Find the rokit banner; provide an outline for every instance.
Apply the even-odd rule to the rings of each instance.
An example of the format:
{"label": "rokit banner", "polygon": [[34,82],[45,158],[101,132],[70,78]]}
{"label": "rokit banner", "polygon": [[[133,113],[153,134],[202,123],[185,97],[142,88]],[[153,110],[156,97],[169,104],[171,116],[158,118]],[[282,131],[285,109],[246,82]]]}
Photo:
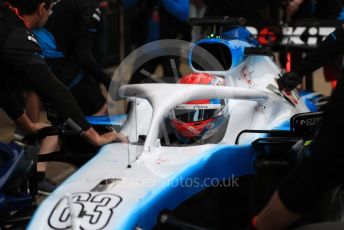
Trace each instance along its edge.
{"label": "rokit banner", "polygon": [[314,48],[321,41],[326,38],[329,34],[335,30],[335,28],[344,25],[341,21],[313,21],[298,21],[292,22],[287,25],[279,25],[270,21],[250,22],[249,21],[246,23],[246,27],[258,40],[261,45],[271,46],[275,51],[283,50],[287,47],[295,50],[306,51]]}

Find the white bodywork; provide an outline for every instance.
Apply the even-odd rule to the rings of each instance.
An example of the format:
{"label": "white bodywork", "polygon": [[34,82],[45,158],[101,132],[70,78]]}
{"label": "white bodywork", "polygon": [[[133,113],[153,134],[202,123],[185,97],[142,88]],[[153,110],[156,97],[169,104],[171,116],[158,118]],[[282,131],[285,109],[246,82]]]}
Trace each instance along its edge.
{"label": "white bodywork", "polygon": [[[121,87],[121,95],[129,98],[136,103],[136,109],[131,111],[127,122],[121,131],[127,135],[132,144],[116,143],[105,145],[98,154],[69,178],[40,205],[28,228],[32,230],[65,229],[121,229],[150,228],[155,224],[154,214],[165,208],[174,208],[182,201],[191,196],[182,194],[180,198],[174,201],[173,188],[181,188],[170,183],[178,183],[178,178],[187,175],[192,175],[209,161],[214,153],[230,145],[235,149],[234,142],[239,132],[246,129],[261,129],[268,130],[280,127],[282,123],[288,122],[289,118],[294,114],[309,111],[301,100],[295,107],[282,97],[266,88],[269,84],[277,88],[275,80],[281,70],[269,58],[252,56],[248,58],[238,67],[225,73],[226,86],[222,87],[201,85],[154,84],[129,85]],[[230,118],[225,136],[220,143],[191,146],[173,147],[160,145],[160,134],[159,130],[163,119],[169,111],[179,104],[192,100],[206,98],[229,98],[228,108],[230,112]],[[263,134],[244,134],[241,139],[238,147],[247,146],[255,139]],[[102,192],[93,190],[104,179],[116,179],[114,183]],[[139,135],[147,135],[144,145],[135,144]],[[128,168],[128,156],[130,160],[131,168]],[[170,200],[165,204],[159,201]]]}

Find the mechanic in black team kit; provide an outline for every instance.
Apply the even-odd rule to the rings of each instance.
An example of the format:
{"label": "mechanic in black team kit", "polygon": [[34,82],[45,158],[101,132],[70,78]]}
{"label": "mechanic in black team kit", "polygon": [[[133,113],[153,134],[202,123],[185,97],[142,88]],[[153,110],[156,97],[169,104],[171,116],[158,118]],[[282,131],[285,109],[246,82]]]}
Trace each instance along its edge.
{"label": "mechanic in black team kit", "polygon": [[45,125],[38,123],[32,123],[25,114],[18,102],[14,93],[16,86],[20,81],[25,80],[40,97],[42,101],[48,102],[53,109],[58,113],[61,122],[71,119],[83,130],[81,135],[94,144],[100,146],[116,140],[120,135],[112,131],[101,136],[95,131],[85,119],[83,114],[70,91],[54,75],[46,64],[41,54],[41,51],[36,38],[31,32],[31,30],[43,26],[47,20],[51,10],[52,0],[9,0],[0,4],[0,45],[1,49],[0,56],[1,81],[0,88],[0,105],[13,120],[15,120],[24,127],[31,131],[36,131]]}
{"label": "mechanic in black team kit", "polygon": [[[339,185],[344,183],[344,156],[342,147],[343,135],[337,134],[344,129],[344,83],[342,77],[339,81],[326,107],[318,133],[310,147],[311,155],[307,161],[303,161],[287,176],[273,195],[268,204],[254,220],[254,228],[267,230],[278,229],[284,229],[301,217],[304,214],[312,209],[322,195],[332,186]],[[328,36],[317,48],[317,49],[305,57],[294,71],[285,74],[279,80],[279,87],[291,90],[301,83],[302,77],[311,73],[344,52],[344,28],[340,27]],[[314,226],[314,229],[344,229],[344,222],[340,223],[325,223],[318,227]]]}
{"label": "mechanic in black team kit", "polygon": [[105,115],[107,112],[106,100],[101,91],[98,83],[102,83],[108,90],[111,79],[97,62],[93,54],[94,39],[97,34],[101,19],[100,0],[61,0],[56,2],[52,9],[52,13],[45,27],[34,31],[47,63],[57,78],[63,82],[71,91],[85,115]]}

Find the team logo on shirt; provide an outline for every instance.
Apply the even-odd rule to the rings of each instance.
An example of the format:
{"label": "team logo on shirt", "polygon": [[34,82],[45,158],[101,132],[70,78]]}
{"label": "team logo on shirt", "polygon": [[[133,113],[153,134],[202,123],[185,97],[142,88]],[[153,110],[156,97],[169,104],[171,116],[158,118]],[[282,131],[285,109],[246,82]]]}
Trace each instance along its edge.
{"label": "team logo on shirt", "polygon": [[32,42],[33,42],[38,45],[38,42],[36,38],[32,35],[28,35],[28,40]]}
{"label": "team logo on shirt", "polygon": [[92,17],[99,22],[101,21],[101,12],[99,8],[98,7],[95,11],[95,12]]}

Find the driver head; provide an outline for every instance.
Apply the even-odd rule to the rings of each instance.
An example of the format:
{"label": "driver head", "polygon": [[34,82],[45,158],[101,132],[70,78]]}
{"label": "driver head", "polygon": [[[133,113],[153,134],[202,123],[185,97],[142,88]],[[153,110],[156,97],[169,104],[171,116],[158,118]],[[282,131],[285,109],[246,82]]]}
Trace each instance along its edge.
{"label": "driver head", "polygon": [[[222,136],[224,135],[219,133],[219,129],[224,130],[229,117],[225,99],[203,99],[201,100],[195,100],[187,102],[176,107],[171,111],[170,116],[171,124],[178,139],[183,143],[188,143],[198,141],[205,143],[209,140],[217,136]],[[220,77],[214,75],[202,73],[193,73],[183,77],[177,82],[180,84],[191,84],[212,85],[220,87],[224,85],[224,80]]]}

